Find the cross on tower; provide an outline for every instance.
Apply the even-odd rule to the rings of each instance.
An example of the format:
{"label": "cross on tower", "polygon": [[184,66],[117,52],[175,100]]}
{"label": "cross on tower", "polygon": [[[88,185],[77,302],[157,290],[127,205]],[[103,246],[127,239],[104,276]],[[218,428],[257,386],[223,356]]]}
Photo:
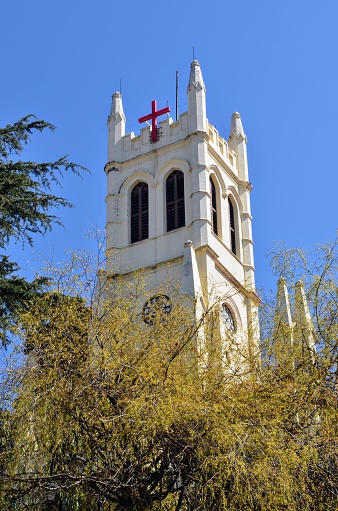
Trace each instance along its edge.
{"label": "cross on tower", "polygon": [[157,117],[166,113],[170,112],[170,108],[169,106],[160,110],[157,110],[157,104],[156,100],[152,100],[152,112],[149,114],[138,119],[139,122],[142,123],[151,119],[152,123],[152,133],[151,138],[152,142],[156,142],[157,140]]}

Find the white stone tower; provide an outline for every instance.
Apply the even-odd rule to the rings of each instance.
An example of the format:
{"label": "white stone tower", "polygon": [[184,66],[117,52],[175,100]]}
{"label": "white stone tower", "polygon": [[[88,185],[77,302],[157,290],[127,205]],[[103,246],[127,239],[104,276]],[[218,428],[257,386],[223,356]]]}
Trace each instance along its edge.
{"label": "white stone tower", "polygon": [[159,127],[149,126],[142,128],[138,137],[131,133],[125,134],[125,118],[120,92],[113,95],[111,111],[108,120],[108,162],[105,168],[108,181],[107,202],[107,274],[123,274],[131,280],[135,270],[141,270],[155,301],[160,287],[173,280],[181,284],[181,291],[194,299],[202,311],[215,301],[220,299],[220,319],[224,326],[243,338],[258,337],[252,331],[257,303],[255,291],[253,247],[251,225],[250,198],[251,186],[248,176],[246,140],[240,116],[236,111],[232,116],[228,143],[208,121],[206,115],[206,91],[199,63],[195,59],[191,65],[188,89],[188,111],[180,115],[177,121],[168,118],[159,123]]}

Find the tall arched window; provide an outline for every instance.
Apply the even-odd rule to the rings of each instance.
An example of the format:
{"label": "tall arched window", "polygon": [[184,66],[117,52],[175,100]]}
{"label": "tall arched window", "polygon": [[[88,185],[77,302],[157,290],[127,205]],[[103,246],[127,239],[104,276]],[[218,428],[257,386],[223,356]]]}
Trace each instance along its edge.
{"label": "tall arched window", "polygon": [[184,192],[184,175],[182,171],[174,170],[169,176],[166,181],[166,202],[167,224],[167,232],[185,226],[185,215]]}
{"label": "tall arched window", "polygon": [[236,327],[233,315],[230,309],[226,304],[222,304],[222,315],[223,323],[227,332],[232,334],[236,332]]}
{"label": "tall arched window", "polygon": [[217,235],[218,235],[217,214],[217,209],[216,190],[215,185],[211,177],[210,178],[210,186],[211,206],[211,221],[212,231]]}
{"label": "tall arched window", "polygon": [[230,238],[230,244],[231,250],[235,255],[236,253],[236,239],[235,220],[234,207],[230,198],[231,197],[228,197],[229,217]]}
{"label": "tall arched window", "polygon": [[131,196],[131,244],[148,238],[149,234],[149,226],[148,193],[148,186],[145,182],[140,182],[132,189]]}

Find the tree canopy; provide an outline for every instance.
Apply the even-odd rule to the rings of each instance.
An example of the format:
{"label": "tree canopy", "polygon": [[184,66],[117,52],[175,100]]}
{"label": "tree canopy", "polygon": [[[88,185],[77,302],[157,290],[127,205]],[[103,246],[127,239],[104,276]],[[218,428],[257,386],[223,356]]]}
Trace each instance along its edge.
{"label": "tree canopy", "polygon": [[55,208],[72,206],[67,200],[52,193],[52,184],[59,184],[64,171],[69,171],[77,173],[84,169],[80,166],[69,161],[66,156],[62,157],[55,161],[38,163],[29,161],[22,161],[20,157],[26,144],[30,141],[30,136],[35,132],[41,132],[45,130],[54,130],[54,126],[29,114],[13,124],[0,129],[0,249],[4,250],[0,257],[0,331],[3,339],[7,330],[15,321],[18,312],[24,305],[30,297],[43,288],[46,283],[45,279],[36,279],[32,282],[28,282],[24,277],[19,277],[15,274],[19,270],[18,264],[6,255],[6,249],[11,240],[33,244],[33,235],[37,233],[44,234],[52,228],[53,224],[61,224],[60,219],[52,212]]}
{"label": "tree canopy", "polygon": [[[68,273],[55,271],[50,291],[34,299],[22,316],[22,348],[26,353],[7,375],[5,386],[8,403],[2,421],[2,451],[0,455],[4,485],[2,490],[3,510],[11,503],[18,509],[45,509],[47,496],[52,494],[51,509],[141,511],[284,510],[326,511],[336,509],[338,496],[337,433],[337,245],[323,248],[311,264],[302,252],[282,250],[275,254],[275,268],[288,280],[291,290],[294,277],[302,273],[313,316],[313,332],[317,347],[313,358],[299,356],[299,343],[306,342],[302,331],[295,329],[295,342],[289,345],[288,331],[276,317],[275,304],[262,303],[262,334],[260,351],[248,365],[249,352],[230,335],[226,340],[217,327],[218,307],[217,303],[196,320],[193,304],[172,283],[158,292],[175,297],[169,315],[160,307],[152,311],[151,321],[144,322],[140,305],[148,294],[139,275],[129,282],[118,277],[106,279],[102,272],[94,301],[87,293],[97,269],[92,272],[76,267],[85,259],[73,256]],[[275,346],[283,337],[288,347],[288,359],[277,360]],[[229,358],[223,356],[224,341],[228,344]],[[236,368],[232,361],[243,360]]]}

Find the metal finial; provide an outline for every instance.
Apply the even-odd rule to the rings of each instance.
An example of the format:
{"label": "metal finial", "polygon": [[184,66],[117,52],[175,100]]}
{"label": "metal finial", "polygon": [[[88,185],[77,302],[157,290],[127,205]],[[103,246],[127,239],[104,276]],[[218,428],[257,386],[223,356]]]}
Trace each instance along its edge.
{"label": "metal finial", "polygon": [[176,71],[176,112],[175,110],[176,116],[176,122],[178,119],[178,71]]}

